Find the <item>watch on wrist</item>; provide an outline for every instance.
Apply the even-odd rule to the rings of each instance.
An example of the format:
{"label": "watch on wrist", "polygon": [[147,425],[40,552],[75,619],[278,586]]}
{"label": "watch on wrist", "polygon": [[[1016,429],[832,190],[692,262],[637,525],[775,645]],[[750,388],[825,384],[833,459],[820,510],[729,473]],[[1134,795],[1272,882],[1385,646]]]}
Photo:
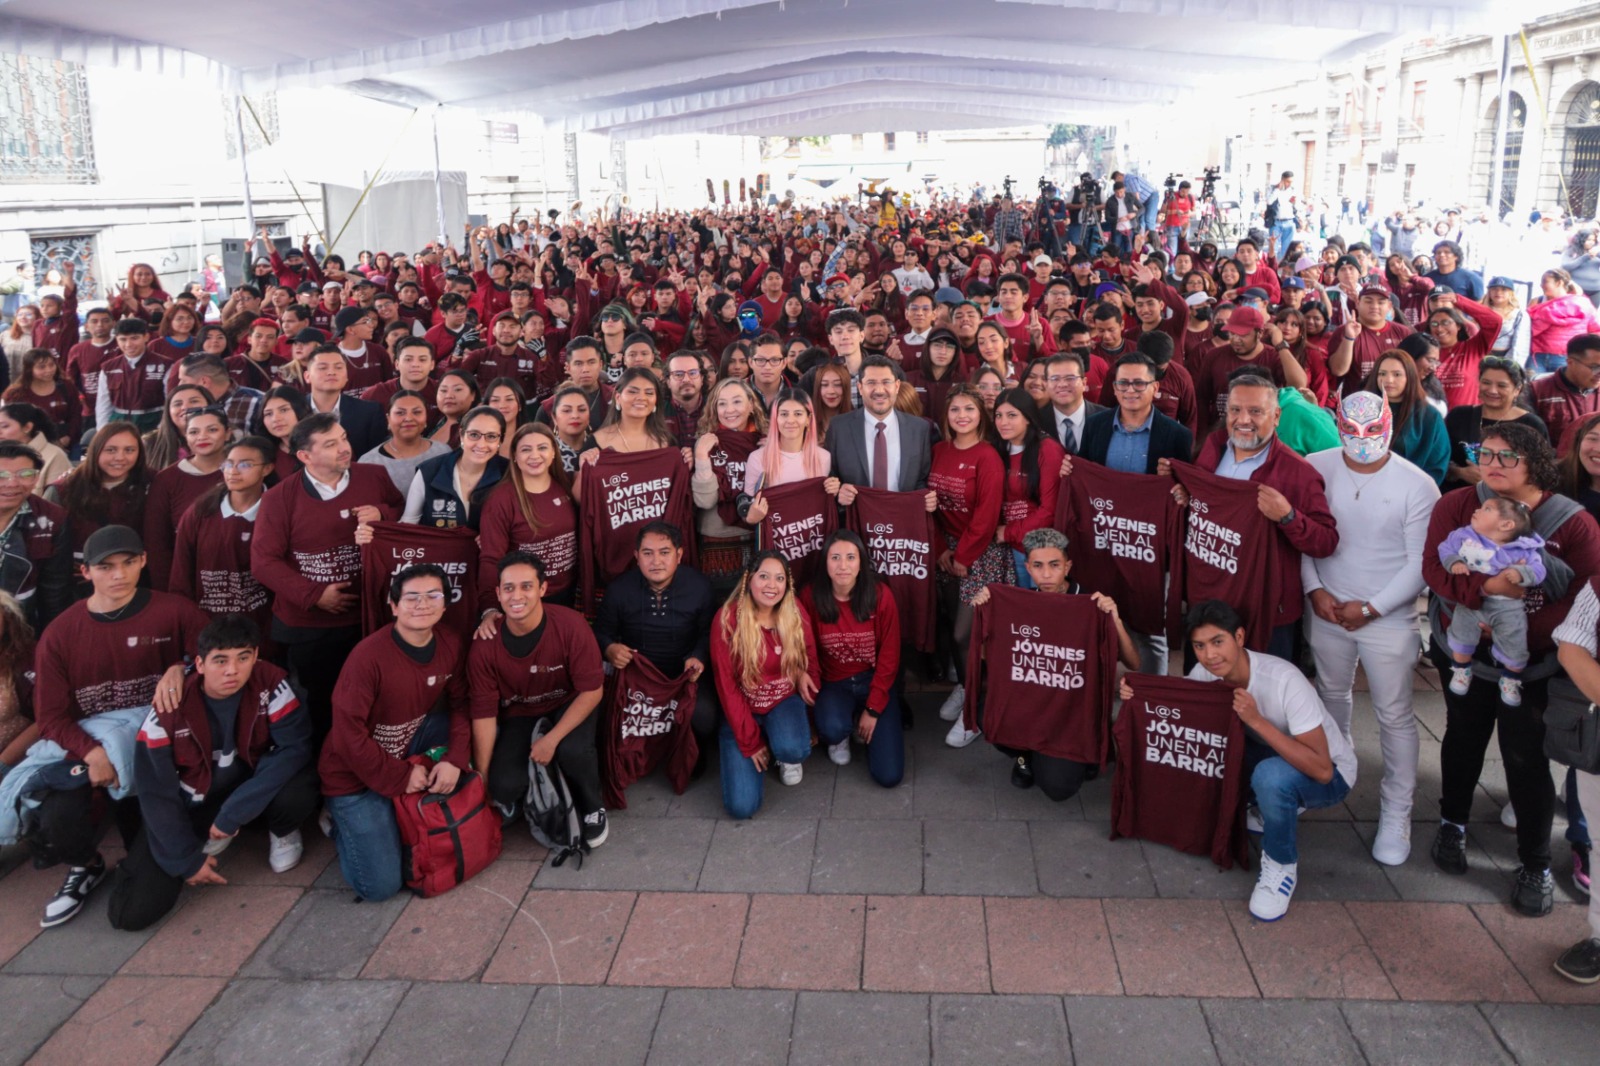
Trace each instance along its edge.
{"label": "watch on wrist", "polygon": [[1291,507],[1288,513],[1276,522],[1281,526],[1286,525],[1293,521],[1296,515],[1296,513],[1292,506]]}
{"label": "watch on wrist", "polygon": [[1363,619],[1369,621],[1378,616],[1372,609],[1369,603],[1363,602],[1360,608],[1360,612]]}

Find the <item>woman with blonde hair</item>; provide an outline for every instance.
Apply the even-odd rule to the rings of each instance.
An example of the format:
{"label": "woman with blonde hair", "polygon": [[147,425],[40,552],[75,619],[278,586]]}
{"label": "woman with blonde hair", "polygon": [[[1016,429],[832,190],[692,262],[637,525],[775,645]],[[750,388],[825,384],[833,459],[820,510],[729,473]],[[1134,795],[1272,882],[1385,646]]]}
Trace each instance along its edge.
{"label": "woman with blonde hair", "polygon": [[784,785],[800,784],[803,761],[811,751],[811,730],[807,706],[813,703],[820,686],[820,663],[809,618],[797,598],[788,564],[780,552],[768,549],[757,554],[712,624],[711,663],[724,716],[719,737],[723,805],[732,818],[748,819],[762,804],[764,773],[775,760]]}
{"label": "woman with blonde hair", "polygon": [[742,522],[738,507],[745,494],[745,472],[767,429],[767,420],[754,390],[744,379],[724,378],[713,386],[702,408],[694,451],[694,467],[691,485],[697,511],[698,555],[700,569],[712,585],[713,595],[726,598],[748,563],[754,544],[753,532]]}

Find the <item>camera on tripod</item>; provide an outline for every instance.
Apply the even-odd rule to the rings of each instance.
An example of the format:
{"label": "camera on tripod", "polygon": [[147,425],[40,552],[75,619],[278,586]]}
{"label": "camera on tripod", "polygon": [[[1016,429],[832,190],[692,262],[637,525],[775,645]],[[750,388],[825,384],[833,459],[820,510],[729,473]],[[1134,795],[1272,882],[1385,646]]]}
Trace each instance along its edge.
{"label": "camera on tripod", "polygon": [[1101,201],[1101,191],[1099,183],[1094,179],[1091,173],[1085,172],[1080,175],[1080,180],[1077,187],[1078,199],[1086,208],[1097,207]]}
{"label": "camera on tripod", "polygon": [[1175,191],[1178,181],[1179,175],[1170,172],[1163,182],[1163,187],[1169,194]]}
{"label": "camera on tripod", "polygon": [[1220,176],[1220,167],[1216,166],[1204,168],[1203,175],[1203,183],[1201,195],[1201,200],[1212,199],[1215,194],[1216,184]]}
{"label": "camera on tripod", "polygon": [[1011,199],[1014,180],[1010,175],[1006,175],[1003,179],[1003,194],[1004,198]]}

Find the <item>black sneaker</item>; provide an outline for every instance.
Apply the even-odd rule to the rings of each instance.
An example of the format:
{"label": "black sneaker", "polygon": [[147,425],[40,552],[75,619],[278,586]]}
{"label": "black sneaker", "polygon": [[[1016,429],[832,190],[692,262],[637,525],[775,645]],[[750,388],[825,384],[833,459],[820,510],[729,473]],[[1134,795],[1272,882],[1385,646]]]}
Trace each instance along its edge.
{"label": "black sneaker", "polygon": [[1448,822],[1442,822],[1432,845],[1431,854],[1433,860],[1441,871],[1454,875],[1463,875],[1467,873],[1468,867],[1465,851],[1465,831],[1460,827]]}
{"label": "black sneaker", "polygon": [[1563,976],[1579,984],[1591,985],[1600,980],[1600,938],[1591,938],[1575,944],[1560,956],[1554,965],[1555,970]]}
{"label": "black sneaker", "polygon": [[1513,909],[1524,916],[1541,917],[1552,913],[1554,881],[1548,868],[1536,871],[1523,866],[1518,868],[1515,885],[1510,900]]}
{"label": "black sneaker", "polygon": [[1012,784],[1019,789],[1027,789],[1033,787],[1035,780],[1026,756],[1018,756],[1014,761],[1010,779]]}
{"label": "black sneaker", "polygon": [[608,835],[608,824],[605,810],[603,808],[582,817],[581,828],[584,844],[591,849],[599,846],[604,843]]}
{"label": "black sneaker", "polygon": [[87,867],[70,867],[61,888],[46,904],[40,924],[41,928],[52,928],[68,922],[81,911],[88,896],[106,876],[107,872],[103,857],[97,856],[94,864]]}

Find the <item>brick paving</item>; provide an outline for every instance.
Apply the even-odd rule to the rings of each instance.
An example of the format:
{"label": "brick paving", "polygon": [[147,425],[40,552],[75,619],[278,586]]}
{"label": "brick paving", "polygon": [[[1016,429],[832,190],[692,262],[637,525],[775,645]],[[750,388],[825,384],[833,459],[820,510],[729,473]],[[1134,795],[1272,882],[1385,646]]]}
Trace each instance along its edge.
{"label": "brick paving", "polygon": [[437,899],[353,903],[328,844],[311,829],[305,862],[284,878],[266,870],[264,838],[247,835],[221,858],[228,886],[186,891],[178,909],[157,928],[133,935],[108,928],[104,892],[69,926],[41,933],[36,918],[60,871],[34,872],[14,851],[0,858],[0,1063],[285,1063],[808,1063],[1571,1062],[1592,1060],[1600,1021],[1600,987],[1575,986],[1552,973],[1553,957],[1583,933],[1586,919],[1558,864],[1556,913],[1540,921],[1517,917],[1503,902],[1515,863],[1512,834],[1497,824],[1504,783],[1492,746],[1472,827],[1469,876],[1448,878],[1427,861],[1444,709],[1431,677],[1418,673],[1418,714],[1426,730],[1412,860],[1398,870],[1377,866],[1367,853],[1377,814],[1377,745],[1369,709],[1357,701],[1362,780],[1343,806],[1302,823],[1302,885],[1286,920],[1267,926],[1245,909],[1252,875],[1137,841],[1108,841],[1109,781],[1098,780],[1063,805],[1010,787],[1006,761],[982,743],[960,752],[944,748],[935,694],[918,695],[905,784],[890,792],[872,786],[860,762],[838,770],[817,752],[798,788],[769,787],[767,805],[751,823],[723,820],[714,775],[677,797],[657,778],[635,785],[607,843],[579,869],[550,867],[526,833],[510,831],[504,859],[464,887]]}

